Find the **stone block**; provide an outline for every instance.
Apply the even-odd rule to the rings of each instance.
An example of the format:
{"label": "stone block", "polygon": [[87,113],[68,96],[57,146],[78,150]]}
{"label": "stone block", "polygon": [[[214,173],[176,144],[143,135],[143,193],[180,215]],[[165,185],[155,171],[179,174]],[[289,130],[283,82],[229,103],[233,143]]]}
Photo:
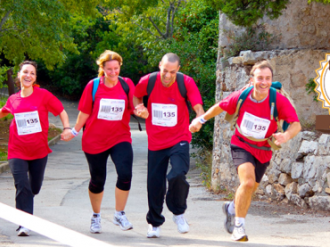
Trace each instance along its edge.
{"label": "stone block", "polygon": [[241,57],[232,57],[228,59],[229,66],[230,65],[237,64],[241,64],[243,62],[243,58]]}
{"label": "stone block", "polygon": [[329,144],[330,139],[330,135],[326,134],[322,134],[319,139],[318,143],[320,144],[327,145],[328,142]]}
{"label": "stone block", "polygon": [[291,175],[292,179],[297,179],[301,177],[303,172],[303,163],[301,162],[296,162],[292,164]]}
{"label": "stone block", "polygon": [[307,204],[305,202],[300,196],[296,194],[292,194],[289,200],[291,202],[300,207],[307,208]]}
{"label": "stone block", "polygon": [[279,181],[278,179],[279,184],[283,185],[284,186],[285,186],[292,182],[293,181],[291,177],[287,174],[285,173],[281,173],[279,177]]}
{"label": "stone block", "polygon": [[309,196],[313,194],[314,194],[312,190],[312,189],[308,183],[306,183],[300,186],[298,186],[297,192],[298,190],[298,195],[303,198],[307,196]]}
{"label": "stone block", "polygon": [[268,184],[270,185],[267,185],[265,190],[266,194],[266,195],[271,196],[273,195],[273,189],[272,185]]}
{"label": "stone block", "polygon": [[304,159],[303,177],[304,178],[308,180],[309,179],[314,178],[314,177],[316,173],[316,167],[314,166],[315,156],[306,156]]}
{"label": "stone block", "polygon": [[325,193],[329,194],[330,196],[330,188],[325,188]]}
{"label": "stone block", "polygon": [[318,143],[314,141],[308,141],[304,140],[301,145],[299,150],[298,151],[298,158],[300,158],[309,154],[314,154],[314,152],[316,152],[318,145]]}
{"label": "stone block", "polygon": [[286,197],[290,200],[290,198],[292,194],[296,194],[297,192],[297,183],[293,182],[289,184],[285,187],[285,193]]}
{"label": "stone block", "polygon": [[314,197],[310,197],[308,201],[309,206],[313,209],[322,210],[330,211],[330,196],[312,196]]}
{"label": "stone block", "polygon": [[289,173],[290,175],[291,171],[291,166],[292,164],[291,159],[287,158],[286,158],[281,162],[280,167],[280,171],[284,172],[285,173]]}
{"label": "stone block", "polygon": [[285,191],[283,186],[279,184],[274,184],[274,188],[280,196],[281,196],[285,195]]}
{"label": "stone block", "polygon": [[330,171],[328,174],[327,172],[326,179],[326,181],[329,188],[330,186]]}
{"label": "stone block", "polygon": [[323,188],[323,181],[316,181],[314,186],[313,187],[313,192],[317,193],[321,193]]}

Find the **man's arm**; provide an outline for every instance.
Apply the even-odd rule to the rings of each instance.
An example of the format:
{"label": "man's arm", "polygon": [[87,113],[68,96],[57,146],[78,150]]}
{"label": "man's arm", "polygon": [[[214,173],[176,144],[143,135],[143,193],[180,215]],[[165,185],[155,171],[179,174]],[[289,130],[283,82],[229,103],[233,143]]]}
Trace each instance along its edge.
{"label": "man's arm", "polygon": [[192,133],[197,132],[199,131],[202,126],[202,122],[205,122],[210,119],[223,112],[223,108],[222,110],[219,106],[219,103],[217,103],[211,107],[206,113],[200,116],[197,116],[192,122],[189,127],[189,129]]}
{"label": "man's arm", "polygon": [[273,134],[274,138],[275,138],[275,142],[273,142],[277,145],[280,145],[287,142],[288,141],[294,137],[300,132],[301,128],[300,122],[292,122],[287,130],[283,133],[277,133]]}
{"label": "man's arm", "polygon": [[200,104],[196,104],[193,108],[196,113],[196,118],[201,116],[201,115],[205,113],[202,105]]}

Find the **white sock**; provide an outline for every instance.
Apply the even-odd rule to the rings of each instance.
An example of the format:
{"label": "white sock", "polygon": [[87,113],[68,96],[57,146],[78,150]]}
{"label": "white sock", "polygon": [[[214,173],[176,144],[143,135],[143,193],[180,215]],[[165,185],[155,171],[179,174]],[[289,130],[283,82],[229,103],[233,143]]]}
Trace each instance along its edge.
{"label": "white sock", "polygon": [[244,227],[245,223],[245,218],[237,217],[235,217],[235,226],[238,226],[243,225]]}
{"label": "white sock", "polygon": [[115,209],[115,215],[118,216],[122,216],[124,211],[116,211]]}
{"label": "white sock", "polygon": [[100,215],[102,214],[98,213],[93,212],[93,216],[100,217],[102,216]]}
{"label": "white sock", "polygon": [[235,205],[234,201],[231,201],[230,205],[229,203],[228,211],[230,214],[235,215]]}

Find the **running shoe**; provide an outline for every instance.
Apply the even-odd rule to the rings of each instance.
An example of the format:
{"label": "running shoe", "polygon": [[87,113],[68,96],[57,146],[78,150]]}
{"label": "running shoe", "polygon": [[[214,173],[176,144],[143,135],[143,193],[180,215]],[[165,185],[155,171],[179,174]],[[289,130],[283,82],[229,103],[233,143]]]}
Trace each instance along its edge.
{"label": "running shoe", "polygon": [[101,217],[95,214],[94,214],[91,219],[91,223],[90,230],[91,233],[101,233]]}
{"label": "running shoe", "polygon": [[17,236],[29,236],[30,232],[30,230],[22,226],[19,226],[17,230],[15,231],[18,231]]}
{"label": "running shoe", "polygon": [[121,230],[123,230],[124,231],[133,229],[133,225],[129,222],[126,216],[124,211],[120,211],[121,215],[117,215],[116,212],[113,219],[113,223],[116,225],[120,226]]}
{"label": "running shoe", "polygon": [[226,217],[224,222],[224,226],[226,230],[229,234],[232,234],[234,229],[235,223],[235,214],[231,214],[228,212],[228,208],[230,204],[230,202],[226,202],[222,205],[223,213],[224,213]]}
{"label": "running shoe", "polygon": [[185,218],[184,219],[184,214],[180,214],[182,215],[173,215],[173,221],[177,224],[177,228],[180,233],[187,233],[189,230],[189,226]]}
{"label": "running shoe", "polygon": [[248,241],[248,237],[245,232],[245,229],[242,223],[241,225],[237,226],[235,226],[233,232],[231,236],[231,239],[235,241],[239,241],[243,242]]}
{"label": "running shoe", "polygon": [[160,227],[156,227],[151,225],[150,223],[148,227],[147,237],[150,238],[159,238],[160,236]]}

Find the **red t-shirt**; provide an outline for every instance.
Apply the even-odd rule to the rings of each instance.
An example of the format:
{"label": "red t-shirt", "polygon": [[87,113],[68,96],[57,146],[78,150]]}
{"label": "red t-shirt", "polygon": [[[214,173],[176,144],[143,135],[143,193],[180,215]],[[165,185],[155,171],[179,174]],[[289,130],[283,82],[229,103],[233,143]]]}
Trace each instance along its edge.
{"label": "red t-shirt", "polygon": [[[275,120],[270,120],[270,115],[269,94],[266,99],[261,102],[257,102],[253,101],[250,97],[253,91],[252,89],[250,93],[245,100],[241,107],[237,121],[238,126],[242,129],[241,123],[244,116],[246,112],[260,118],[269,120],[270,122],[268,129],[264,138],[270,137],[277,129],[277,124]],[[239,133],[236,128],[231,140],[231,144],[238,146],[249,152],[262,163],[265,163],[271,160],[272,154],[272,150],[268,151],[254,148],[243,142],[238,139],[238,136],[244,139],[245,141],[258,146],[262,146],[269,147],[268,141],[260,142],[255,142],[248,139]],[[295,122],[299,122],[299,120],[295,110],[288,99],[279,93],[277,93],[276,98],[276,105],[279,119],[287,121],[289,123]],[[219,103],[219,107],[225,111],[230,114],[234,114],[236,110],[237,102],[239,98],[241,91],[236,91],[227,97]]]}
{"label": "red t-shirt", "polygon": [[[48,131],[49,125],[48,116],[48,112],[50,112],[55,116],[59,115],[64,109],[62,104],[55,96],[45,89],[34,87],[33,93],[27,97],[21,97],[20,92],[10,96],[1,111],[5,113],[10,113],[15,116],[10,125],[10,132],[8,146],[8,159],[17,158],[25,160],[33,160],[42,158],[52,152],[48,145]],[[22,126],[28,127],[29,123],[36,128],[27,128],[22,132],[19,130],[23,130]]]}
{"label": "red t-shirt", "polygon": [[[191,141],[191,134],[189,131],[189,113],[185,99],[181,96],[176,80],[169,88],[162,85],[160,77],[160,73],[158,73],[156,81],[148,100],[148,106],[149,116],[146,120],[146,128],[148,136],[148,149],[154,151],[155,151],[171,147],[182,141]],[[193,107],[197,104],[202,104],[202,99],[199,91],[194,81],[191,77],[184,75],[184,81],[187,91],[187,97]],[[146,76],[142,77],[136,87],[134,95],[139,98],[147,95],[147,87],[150,74]]]}
{"label": "red t-shirt", "polygon": [[[104,85],[104,77],[101,77],[99,86],[95,96],[95,100],[93,105],[92,93],[93,81],[91,81],[86,85],[78,106],[78,110],[86,114],[90,114],[86,122],[82,138],[82,150],[87,153],[92,154],[100,153],[108,149],[121,142],[132,142],[129,123],[131,114],[134,109],[133,101],[134,85],[132,81],[128,78],[123,78],[126,82],[130,89],[129,92],[129,101],[127,96],[119,81],[114,87],[110,88]],[[130,105],[128,108],[128,101]]]}

